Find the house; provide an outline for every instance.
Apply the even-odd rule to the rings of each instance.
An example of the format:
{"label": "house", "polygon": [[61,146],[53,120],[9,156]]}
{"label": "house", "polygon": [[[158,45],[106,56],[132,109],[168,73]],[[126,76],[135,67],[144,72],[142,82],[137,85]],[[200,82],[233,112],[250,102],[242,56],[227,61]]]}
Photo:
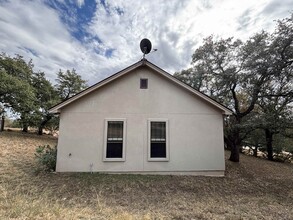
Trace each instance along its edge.
{"label": "house", "polygon": [[95,172],[118,173],[163,174],[206,175],[223,176],[225,170],[223,129],[223,116],[232,114],[231,110],[205,95],[178,80],[171,75],[145,59],[138,62],[81,92],[67,100],[51,108],[50,113],[60,113],[60,122],[56,172]]}

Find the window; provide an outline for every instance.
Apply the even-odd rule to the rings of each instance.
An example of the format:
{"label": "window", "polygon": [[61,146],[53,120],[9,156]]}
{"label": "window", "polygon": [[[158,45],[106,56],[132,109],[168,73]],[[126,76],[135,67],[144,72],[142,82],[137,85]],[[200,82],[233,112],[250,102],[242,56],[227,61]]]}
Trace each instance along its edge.
{"label": "window", "polygon": [[164,119],[159,119],[161,120],[155,119],[151,119],[153,120],[149,120],[149,155],[148,159],[151,161],[168,161],[169,159],[168,144],[168,121]]}
{"label": "window", "polygon": [[105,129],[106,130],[105,135],[104,161],[124,161],[125,159],[125,121],[124,119],[120,119],[114,120],[110,119],[112,120],[106,120]]}
{"label": "window", "polygon": [[148,79],[144,78],[141,78],[140,81],[140,89],[147,89],[148,87]]}

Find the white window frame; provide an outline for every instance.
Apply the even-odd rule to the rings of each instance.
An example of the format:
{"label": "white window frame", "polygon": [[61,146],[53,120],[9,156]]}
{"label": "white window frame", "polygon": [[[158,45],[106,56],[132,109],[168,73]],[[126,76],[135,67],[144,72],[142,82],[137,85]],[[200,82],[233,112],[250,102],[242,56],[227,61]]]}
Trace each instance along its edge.
{"label": "white window frame", "polygon": [[[103,156],[103,161],[106,162],[121,162],[125,161],[126,143],[126,127],[127,129],[126,123],[126,119],[124,118],[107,118],[105,119],[104,130],[104,139]],[[122,154],[122,158],[108,158],[106,157],[107,147],[107,141],[108,123],[110,121],[122,121],[123,123],[123,131]]]}
{"label": "white window frame", "polygon": [[[165,162],[169,161],[170,157],[169,148],[169,120],[164,118],[149,118],[148,121],[148,161],[160,162]],[[162,158],[152,158],[151,155],[151,122],[165,122],[166,124],[166,157]]]}

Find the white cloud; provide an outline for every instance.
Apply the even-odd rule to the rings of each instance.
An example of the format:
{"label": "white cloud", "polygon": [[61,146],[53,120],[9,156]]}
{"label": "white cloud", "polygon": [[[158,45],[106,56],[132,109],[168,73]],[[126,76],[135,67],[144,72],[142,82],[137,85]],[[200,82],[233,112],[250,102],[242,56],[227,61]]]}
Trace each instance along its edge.
{"label": "white cloud", "polygon": [[[244,39],[265,27],[270,29],[274,26],[272,20],[286,16],[286,9],[279,4],[274,4],[275,1],[268,2],[267,0],[253,1],[255,0],[239,1],[232,0],[196,1],[168,1],[158,0],[155,4],[151,1],[124,1],[108,0],[106,9],[100,4],[93,20],[89,28],[91,33],[98,36],[104,42],[106,47],[112,47],[116,48],[115,53],[111,61],[119,62],[117,64],[138,60],[141,55],[139,48],[139,42],[142,38],[146,37],[150,39],[155,47],[158,48],[158,52],[149,55],[147,58],[172,73],[186,67],[190,62],[192,54],[198,44],[203,38],[213,34],[217,36],[227,37],[234,36]],[[268,15],[262,13],[265,8],[270,4],[275,5],[274,9],[277,16],[267,19]],[[245,11],[248,11],[248,19],[244,25],[241,17]],[[123,11],[122,15],[116,12],[118,8]],[[288,7],[290,3],[293,7],[293,2],[289,2],[285,7]]]}
{"label": "white cloud", "polygon": [[[158,51],[147,55],[147,59],[171,73],[187,67],[190,63],[192,54],[203,38],[212,34],[222,37],[234,36],[238,38],[246,39],[254,33],[263,29],[272,31],[275,24],[273,20],[279,19],[290,15],[288,8],[293,8],[293,0],[285,0],[281,2],[277,0],[249,0],[245,1],[225,0],[185,0],[163,1],[111,0],[105,1],[105,5],[98,3],[96,11],[90,22],[83,27],[88,31],[89,35],[85,36],[85,40],[80,42],[71,35],[70,31],[78,29],[76,27],[63,23],[58,12],[51,8],[42,1],[20,1],[0,2],[0,50],[12,55],[18,53],[28,58],[32,58],[36,68],[45,71],[49,79],[54,79],[58,69],[69,69],[73,68],[92,84],[141,59],[142,54],[139,48],[140,40],[145,37],[150,39],[153,45]],[[85,7],[87,2],[83,0],[73,0],[79,8]],[[69,18],[74,24],[77,14]],[[112,56],[105,56],[108,52]],[[98,41],[98,37],[102,42]]]}
{"label": "white cloud", "polygon": [[76,0],[77,4],[79,8],[83,6],[84,4],[84,0]]}
{"label": "white cloud", "polygon": [[[0,19],[1,46],[1,50],[9,54],[13,55],[17,53],[22,55],[27,58],[32,58],[36,68],[47,72],[50,78],[54,77],[53,75],[59,68],[74,67],[74,61],[73,57],[78,56],[78,48],[83,47],[72,39],[71,35],[67,32],[65,27],[59,19],[57,13],[53,10],[44,6],[41,2],[23,1],[11,3],[3,3],[0,7],[1,21]],[[31,51],[35,51],[32,54]]]}

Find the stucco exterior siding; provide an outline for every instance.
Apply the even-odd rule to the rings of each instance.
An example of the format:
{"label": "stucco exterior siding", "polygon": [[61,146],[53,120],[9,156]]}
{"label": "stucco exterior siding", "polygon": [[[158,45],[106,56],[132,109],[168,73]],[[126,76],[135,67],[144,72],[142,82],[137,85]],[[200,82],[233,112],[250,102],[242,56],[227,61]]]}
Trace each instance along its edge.
{"label": "stucco exterior siding", "polygon": [[[127,75],[122,77],[91,93],[62,109],[62,113],[67,112],[83,112],[87,113],[91,112],[100,113],[128,113],[139,114],[143,113],[148,114],[171,113],[176,114],[221,114],[219,110],[214,107],[207,102],[190,93],[169,81],[166,81],[164,78],[153,71],[147,68],[140,67]],[[140,78],[148,78],[149,84],[147,89],[140,89]]]}
{"label": "stucco exterior siding", "polygon": [[[179,174],[190,173],[199,174],[206,173],[222,175],[225,168],[224,160],[223,115],[221,111],[200,98],[161,76],[149,68],[139,67],[126,75],[98,89],[78,100],[62,108],[60,118],[60,134],[58,142],[57,172],[118,172],[171,174],[175,172]],[[125,162],[108,162],[103,161],[105,126],[105,120],[110,118],[125,119],[126,126],[125,145]],[[157,162],[148,160],[148,119],[163,119],[168,120],[168,136],[169,160]],[[140,89],[140,78],[148,78],[148,89]]]}
{"label": "stucco exterior siding", "polygon": [[[61,167],[57,166],[57,171],[90,171],[90,164],[93,164],[93,171],[111,170],[116,171],[173,171],[212,170],[224,170],[224,164],[223,159],[224,155],[223,144],[223,137],[218,132],[216,127],[221,127],[222,118],[217,117],[198,117],[194,116],[192,120],[188,117],[184,117],[180,115],[164,115],[169,121],[169,142],[170,158],[168,162],[148,162],[147,157],[148,153],[147,138],[147,115],[131,115],[125,114],[114,118],[126,118],[126,158],[125,162],[103,162],[104,126],[104,118],[112,118],[105,115],[89,114],[70,114],[64,119],[72,122],[70,128],[64,130],[60,126],[60,138],[58,144],[58,160],[57,165],[62,165]],[[202,124],[200,128],[196,128],[198,124]],[[205,135],[208,130],[209,136]],[[64,124],[62,116],[62,124]],[[100,124],[96,123],[100,121]]]}

